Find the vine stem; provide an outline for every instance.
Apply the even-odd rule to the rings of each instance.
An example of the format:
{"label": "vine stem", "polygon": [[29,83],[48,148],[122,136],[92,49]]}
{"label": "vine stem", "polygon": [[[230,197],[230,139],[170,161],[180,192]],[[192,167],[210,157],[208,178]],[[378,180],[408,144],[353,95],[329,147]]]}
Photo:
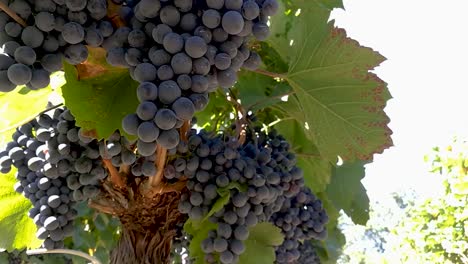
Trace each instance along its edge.
{"label": "vine stem", "polygon": [[182,180],[173,184],[163,183],[165,184],[160,184],[154,188],[149,191],[146,196],[147,197],[153,197],[157,195],[174,192],[180,192],[184,189],[186,185],[186,181],[184,180],[183,182]]}
{"label": "vine stem", "polygon": [[286,79],[286,76],[283,74],[276,73],[267,71],[262,69],[258,69],[254,70],[254,72],[267,76],[274,78],[277,78]]}
{"label": "vine stem", "polygon": [[28,255],[52,254],[65,254],[78,256],[84,258],[88,260],[93,264],[102,264],[98,259],[83,252],[75,250],[65,249],[56,249],[52,250],[42,249],[37,249],[33,250],[27,250],[26,253]]}
{"label": "vine stem", "polygon": [[183,125],[180,130],[180,134],[181,138],[184,142],[187,142],[188,140],[187,135],[191,127],[191,122],[187,120],[188,121],[184,121]]}
{"label": "vine stem", "polygon": [[102,159],[105,166],[108,170],[110,174],[110,181],[116,186],[123,189],[126,186],[122,179],[122,178],[119,172],[113,165],[111,161],[111,160],[106,159]]}
{"label": "vine stem", "polygon": [[155,164],[157,169],[157,174],[149,179],[149,183],[151,187],[156,187],[162,182],[164,169],[167,157],[167,149],[158,144],[157,148]]}
{"label": "vine stem", "polygon": [[20,17],[12,10],[5,4],[2,2],[0,2],[0,9],[2,10],[14,20],[18,23],[24,27],[26,27],[28,26],[24,20]]}

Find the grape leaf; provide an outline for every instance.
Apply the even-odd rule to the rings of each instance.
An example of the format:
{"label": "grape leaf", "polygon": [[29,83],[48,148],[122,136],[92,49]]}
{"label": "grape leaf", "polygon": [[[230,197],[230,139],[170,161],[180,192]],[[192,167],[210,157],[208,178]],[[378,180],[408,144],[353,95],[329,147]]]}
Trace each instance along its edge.
{"label": "grape leaf", "polygon": [[278,132],[284,136],[291,145],[293,152],[297,155],[298,166],[304,171],[304,178],[307,186],[312,189],[315,193],[324,191],[330,182],[332,164],[322,157],[313,143],[308,139],[304,133],[304,128],[295,120],[284,120],[274,126],[278,131]]}
{"label": "grape leaf", "polygon": [[217,228],[217,224],[214,224],[209,221],[204,221],[202,225],[194,225],[194,222],[189,218],[184,225],[184,231],[191,235],[192,237],[189,247],[190,258],[194,260],[194,264],[201,264],[205,263],[204,260],[205,253],[202,251],[201,246],[202,241],[208,237],[208,232]]}
{"label": "grape leaf", "polygon": [[200,112],[196,113],[197,125],[202,128],[209,130],[218,130],[219,126],[228,121],[229,119],[229,114],[233,112],[233,108],[231,103],[226,99],[226,95],[222,93],[219,89],[216,93],[212,93],[209,95],[210,99],[208,104],[204,110]]}
{"label": "grape leaf", "polygon": [[364,177],[365,173],[364,162],[360,161],[353,163],[346,163],[333,169],[331,181],[327,188],[327,192],[328,196],[338,210],[343,209],[346,214],[351,217],[355,224],[365,225],[369,218],[369,200],[367,196],[366,190],[361,181]]}
{"label": "grape leaf", "polygon": [[370,49],[360,46],[358,42],[348,38],[342,29],[334,28],[333,22],[328,23],[329,11],[317,5],[308,4],[307,9],[302,11],[297,17],[278,20],[277,25],[283,23],[282,30],[289,30],[287,35],[277,35],[270,40],[271,45],[281,54],[287,46],[290,57],[282,57],[289,62],[289,70],[287,74],[281,76],[287,80],[294,90],[296,99],[293,103],[298,104],[294,107],[299,110],[288,115],[301,123],[309,125],[310,129],[305,131],[309,138],[314,139],[320,152],[331,161],[339,155],[345,160],[369,160],[373,154],[381,152],[392,145],[390,136],[392,132],[388,127],[389,119],[383,111],[387,101],[391,98],[385,83],[374,74],[369,72],[384,61],[384,57]]}
{"label": "grape leaf", "polygon": [[36,226],[28,216],[28,211],[32,206],[29,200],[28,200],[20,194],[15,192],[13,187],[16,181],[15,176],[16,170],[12,170],[7,174],[0,174],[0,231],[1,235],[0,244],[0,248],[4,248],[10,251],[15,249],[34,248],[39,247],[42,242],[35,237]]}
{"label": "grape leaf", "polygon": [[7,93],[0,93],[0,145],[2,145],[11,139],[11,132],[17,127],[32,120],[39,113],[45,109],[54,89],[52,85],[47,86],[49,87],[34,91],[28,89],[26,94],[20,91],[25,87],[17,87],[14,91]]}
{"label": "grape leaf", "polygon": [[63,96],[65,100],[65,104],[76,118],[77,126],[80,126],[92,136],[101,139],[109,137],[114,131],[118,129],[126,136],[133,139],[135,137],[124,133],[121,123],[124,116],[135,111],[138,105],[136,90],[138,83],[131,78],[127,69],[123,68],[112,67],[105,62],[105,50],[94,48],[88,48],[90,52],[89,58],[85,64],[78,65],[77,67],[64,63],[65,76],[67,83],[62,88]]}
{"label": "grape leaf", "polygon": [[284,240],[284,236],[279,228],[275,226],[272,223],[264,222],[250,228],[249,229],[250,232],[249,237],[245,242],[245,251],[239,258],[239,263],[248,264],[273,264],[276,258],[275,253],[275,246],[280,246]]}
{"label": "grape leaf", "polygon": [[238,97],[241,101],[242,104],[245,109],[254,111],[260,109],[273,105],[281,101],[281,98],[290,93],[292,89],[287,83],[277,81],[270,77],[253,72],[244,71],[239,75],[239,80],[235,86],[238,92]]}

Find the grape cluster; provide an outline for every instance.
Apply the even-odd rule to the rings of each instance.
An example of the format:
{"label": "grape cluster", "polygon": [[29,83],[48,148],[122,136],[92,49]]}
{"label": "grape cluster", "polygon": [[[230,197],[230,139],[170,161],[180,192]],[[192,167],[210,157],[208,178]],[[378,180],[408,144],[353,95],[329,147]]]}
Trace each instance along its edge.
{"label": "grape cluster", "polygon": [[278,264],[295,263],[304,263],[299,261],[302,256],[301,245],[299,241],[310,240],[312,239],[321,240],[325,239],[327,232],[325,228],[328,221],[328,217],[322,205],[322,202],[313,195],[309,188],[303,187],[299,193],[294,197],[286,200],[283,205],[280,211],[274,214],[270,220],[272,223],[281,228],[285,238],[283,244],[276,249],[276,260]]}
{"label": "grape cluster", "polygon": [[73,220],[77,214],[73,207],[78,202],[96,197],[99,192],[100,181],[107,177],[107,172],[102,165],[97,141],[83,135],[80,129],[75,126],[75,120],[69,110],[55,109],[57,110],[42,114],[35,119],[19,127],[13,135],[13,140],[6,145],[6,149],[0,152],[0,168],[2,173],[8,173],[12,166],[17,167],[15,190],[23,195],[31,201],[33,207],[29,212],[29,217],[33,218],[34,222],[38,227],[37,237],[44,240],[43,246],[49,249],[63,247],[63,239],[73,233]]}
{"label": "grape cluster", "polygon": [[99,47],[102,43],[105,37],[113,32],[112,24],[104,19],[107,14],[107,0],[40,0],[33,1],[20,0],[2,1],[14,12],[25,21],[26,27],[11,19],[5,12],[0,12],[0,45],[5,53],[0,55],[0,92],[10,92],[17,86],[24,85],[33,90],[44,88],[49,85],[51,73],[61,70],[63,57],[67,63],[75,65],[84,62],[88,56],[88,50],[86,46]]}
{"label": "grape cluster", "polygon": [[277,0],[228,0],[206,0],[201,1],[183,0],[143,0],[139,1],[118,1],[124,3],[120,15],[126,22],[127,26],[119,28],[102,43],[107,52],[107,62],[112,65],[129,68],[132,78],[140,83],[137,93],[140,103],[135,113],[126,116],[122,122],[124,130],[129,134],[138,136],[138,152],[143,156],[151,156],[158,145],[168,149],[175,148],[181,139],[177,129],[182,126],[184,121],[189,121],[197,111],[203,110],[208,103],[209,93],[216,90],[218,86],[228,88],[233,86],[237,78],[236,73],[243,67],[251,69],[257,68],[261,61],[259,55],[248,48],[251,35],[260,40],[266,39],[269,34],[269,29],[266,23],[269,16],[274,14],[278,8]]}
{"label": "grape cluster", "polygon": [[[203,130],[198,133],[192,130],[187,143],[181,142],[177,148],[177,153],[166,167],[164,175],[168,180],[188,178],[187,187],[191,193],[182,195],[178,210],[195,220],[200,220],[205,217],[219,198],[221,193],[229,192],[230,198],[228,203],[220,210],[208,218],[211,222],[217,224],[217,229],[209,232],[208,237],[202,242],[201,247],[205,254],[207,263],[214,263],[217,258],[223,263],[237,263],[239,257],[245,250],[244,242],[249,236],[249,228],[254,226],[261,222],[273,221],[281,214],[287,214],[289,209],[294,210],[294,205],[290,201],[302,200],[305,193],[304,181],[302,171],[296,167],[296,160],[294,155],[289,152],[289,144],[274,131],[267,134],[258,129],[247,133],[245,144],[241,144],[237,139],[226,134],[214,135]],[[309,230],[303,230],[309,235]],[[304,228],[300,225],[297,229]]]}
{"label": "grape cluster", "polygon": [[320,258],[315,248],[309,240],[302,243],[301,243],[298,249],[301,254],[300,258],[295,262],[293,263],[302,264],[320,264],[321,262]]}

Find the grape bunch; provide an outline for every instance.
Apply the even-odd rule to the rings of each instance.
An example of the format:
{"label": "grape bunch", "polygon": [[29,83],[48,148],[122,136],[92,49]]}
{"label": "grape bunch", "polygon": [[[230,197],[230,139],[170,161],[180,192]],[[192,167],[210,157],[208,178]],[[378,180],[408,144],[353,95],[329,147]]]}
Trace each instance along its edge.
{"label": "grape bunch", "polygon": [[217,229],[210,231],[207,238],[202,242],[201,247],[205,255],[205,262],[214,263],[217,258],[223,263],[237,263],[239,257],[245,250],[244,242],[249,236],[249,228],[263,222],[273,221],[280,214],[287,214],[289,209],[294,210],[291,200],[303,199],[303,194],[310,194],[304,191],[304,181],[302,171],[296,167],[296,160],[294,155],[289,152],[289,144],[279,135],[274,131],[267,134],[258,129],[247,133],[245,144],[241,144],[238,139],[227,134],[214,135],[203,130],[197,133],[193,129],[186,143],[182,141],[177,148],[177,152],[165,169],[164,176],[169,180],[188,178],[187,187],[191,194],[182,194],[179,210],[194,220],[200,220],[207,216],[212,207],[220,197],[220,193],[229,193],[229,202],[220,210],[209,217],[209,221],[217,225]]}
{"label": "grape bunch", "polygon": [[312,264],[320,264],[321,262],[317,252],[310,240],[309,241],[305,241],[301,243],[298,249],[301,254],[300,258],[294,263],[301,264],[305,264],[303,263]]}
{"label": "grape bunch", "polygon": [[261,63],[260,56],[249,48],[249,42],[252,36],[260,40],[266,39],[270,33],[267,24],[268,17],[274,14],[278,8],[276,0],[257,1],[251,0],[213,1],[171,0],[165,1],[149,0],[124,1],[120,14],[121,18],[126,21],[126,26],[116,29],[112,35],[105,39],[102,45],[107,51],[107,62],[112,65],[129,68],[132,78],[140,83],[136,93],[140,104],[134,113],[125,117],[121,123],[126,133],[139,136],[137,151],[143,156],[152,156],[158,144],[167,149],[175,148],[180,140],[179,128],[186,122],[190,121],[196,112],[203,110],[208,103],[209,93],[216,90],[218,86],[229,88],[235,84],[238,71],[243,67],[250,69],[256,69]]}
{"label": "grape bunch", "polygon": [[24,21],[26,25],[23,25],[12,19],[5,12],[0,12],[0,45],[4,53],[0,55],[0,92],[10,92],[17,86],[24,85],[33,90],[41,89],[49,85],[51,73],[62,70],[62,57],[67,63],[75,65],[84,62],[88,56],[88,50],[86,46],[93,47],[99,47],[105,38],[114,31],[112,24],[105,19],[107,12],[107,0],[90,0],[86,1],[68,0],[45,0],[37,1],[15,0],[5,0],[4,3]]}
{"label": "grape bunch", "polygon": [[283,205],[280,211],[274,214],[270,220],[272,223],[281,228],[285,238],[283,244],[276,249],[276,260],[278,264],[295,263],[304,263],[299,261],[303,254],[300,241],[315,239],[322,240],[326,238],[327,232],[325,228],[328,221],[328,217],[324,209],[320,200],[313,195],[309,188],[303,187],[299,193],[294,197],[286,200]]}
{"label": "grape bunch", "polygon": [[69,110],[55,109],[57,110],[42,114],[35,119],[19,127],[12,136],[13,140],[6,145],[6,149],[0,152],[0,168],[2,173],[8,173],[12,166],[17,167],[15,190],[23,195],[31,201],[33,208],[29,211],[29,215],[34,221],[38,228],[37,237],[44,240],[43,246],[48,249],[63,247],[63,239],[73,234],[73,221],[77,214],[73,207],[77,202],[84,201],[97,196],[99,192],[100,181],[107,177],[107,171],[102,165],[100,157],[98,142],[84,135],[80,129],[75,126],[75,120]]}

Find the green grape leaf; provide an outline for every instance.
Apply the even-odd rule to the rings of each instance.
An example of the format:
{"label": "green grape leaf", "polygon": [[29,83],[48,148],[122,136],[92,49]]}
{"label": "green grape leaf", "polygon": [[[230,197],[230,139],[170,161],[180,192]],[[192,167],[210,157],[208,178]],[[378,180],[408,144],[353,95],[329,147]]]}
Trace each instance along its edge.
{"label": "green grape leaf", "polygon": [[21,90],[25,87],[17,87],[14,91],[7,93],[0,93],[0,145],[2,145],[10,140],[13,131],[19,126],[28,122],[37,116],[41,111],[45,110],[49,100],[53,92],[53,85],[49,85],[48,87],[34,91],[28,90],[29,92],[25,93],[21,93]]}
{"label": "green grape leaf", "polygon": [[251,110],[253,111],[271,106],[281,101],[281,98],[288,95],[292,89],[287,83],[278,81],[270,77],[249,71],[242,71],[239,77],[239,80],[235,86],[238,92],[238,97],[241,101],[242,106],[247,110]]}
{"label": "green grape leaf", "polygon": [[297,165],[304,171],[304,178],[307,186],[317,193],[325,190],[331,179],[331,163],[322,157],[318,151],[316,146],[308,139],[304,133],[304,128],[295,120],[284,120],[274,126],[278,131],[281,134],[285,137],[290,144],[293,151],[297,157]]}
{"label": "green grape leaf", "polygon": [[365,175],[365,170],[364,166],[365,162],[360,161],[353,163],[346,163],[333,169],[331,182],[328,186],[327,191],[328,196],[330,199],[338,209],[343,209],[346,214],[351,217],[355,224],[365,225],[369,218],[369,201],[365,188],[361,182]]}
{"label": "green grape leaf", "polygon": [[67,83],[62,88],[63,96],[65,100],[65,104],[76,118],[77,126],[82,127],[91,136],[101,139],[109,137],[114,131],[118,129],[126,136],[132,139],[135,137],[124,133],[121,123],[124,116],[135,111],[138,105],[136,90],[138,83],[131,78],[128,69],[109,66],[105,61],[105,51],[95,48],[88,48],[90,51],[90,56],[86,64],[76,66],[64,63],[65,76]]}
{"label": "green grape leaf", "polygon": [[309,129],[305,130],[307,136],[313,140],[324,157],[332,162],[339,155],[345,160],[369,160],[373,154],[381,152],[392,145],[390,136],[392,132],[388,127],[389,119],[383,110],[387,102],[391,97],[385,83],[374,74],[369,72],[386,59],[371,49],[360,46],[359,43],[347,37],[345,31],[334,27],[332,22],[328,23],[329,11],[319,6],[304,2],[305,7],[297,17],[293,14],[283,14],[287,17],[274,22],[279,29],[289,31],[286,35],[277,34],[268,42],[281,54],[287,49],[291,57],[283,57],[289,64],[289,70],[287,74],[279,75],[288,81],[295,94],[295,100],[288,105],[295,105],[291,112],[290,107],[283,107],[285,117],[294,118]]}
{"label": "green grape leaf", "polygon": [[250,228],[249,229],[250,232],[249,237],[245,242],[245,251],[239,258],[239,263],[248,264],[273,264],[276,258],[275,253],[275,246],[280,246],[284,240],[284,236],[279,228],[275,226],[272,223],[264,222]]}
{"label": "green grape leaf", "polygon": [[209,94],[210,99],[208,104],[204,110],[200,112],[196,113],[197,125],[202,128],[209,130],[217,130],[223,123],[228,122],[229,118],[229,114],[233,112],[234,110],[231,103],[226,99],[226,95],[219,91],[218,92]]}
{"label": "green grape leaf", "polygon": [[14,191],[14,185],[16,181],[15,176],[16,170],[13,170],[7,174],[0,174],[0,231],[1,235],[0,244],[0,248],[4,248],[10,251],[15,249],[36,248],[40,246],[42,242],[35,237],[36,226],[28,216],[28,212],[32,206],[30,201],[28,200],[20,194]]}
{"label": "green grape leaf", "polygon": [[189,218],[184,225],[184,231],[192,236],[191,242],[189,246],[189,250],[190,258],[195,260],[194,264],[201,264],[205,263],[204,260],[205,253],[202,251],[201,246],[202,241],[208,237],[208,232],[217,228],[217,224],[214,224],[209,221],[204,221],[202,225],[196,224]]}

